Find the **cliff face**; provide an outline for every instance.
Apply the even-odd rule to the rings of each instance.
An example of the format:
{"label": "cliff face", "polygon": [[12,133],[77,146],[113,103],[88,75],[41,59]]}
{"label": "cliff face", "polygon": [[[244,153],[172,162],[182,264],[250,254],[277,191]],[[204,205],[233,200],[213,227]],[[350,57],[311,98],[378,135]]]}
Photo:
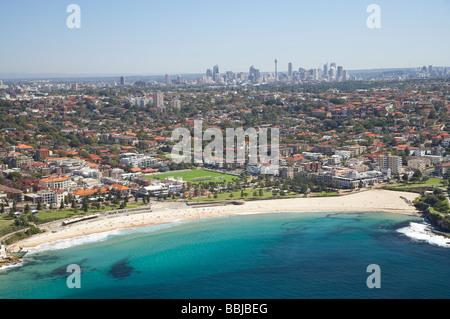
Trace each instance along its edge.
{"label": "cliff face", "polygon": [[446,232],[450,232],[450,214],[442,214],[430,212],[431,211],[427,210],[424,213],[426,218],[429,219],[432,224],[438,227],[443,231]]}

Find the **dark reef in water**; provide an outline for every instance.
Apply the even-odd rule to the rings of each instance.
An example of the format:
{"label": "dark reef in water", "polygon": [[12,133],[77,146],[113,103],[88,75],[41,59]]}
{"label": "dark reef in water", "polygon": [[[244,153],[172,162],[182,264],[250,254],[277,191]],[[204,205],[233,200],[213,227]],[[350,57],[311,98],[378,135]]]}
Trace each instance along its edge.
{"label": "dark reef in water", "polygon": [[134,267],[127,265],[129,261],[129,258],[124,258],[114,263],[108,273],[108,275],[114,278],[119,279],[123,279],[129,277],[134,270],[135,270]]}
{"label": "dark reef in water", "polygon": [[84,263],[88,260],[86,258],[77,262],[71,263],[66,264],[59,267],[53,270],[50,274],[52,276],[66,276],[68,275],[67,271],[67,267],[71,264],[75,264],[81,267],[83,263]]}

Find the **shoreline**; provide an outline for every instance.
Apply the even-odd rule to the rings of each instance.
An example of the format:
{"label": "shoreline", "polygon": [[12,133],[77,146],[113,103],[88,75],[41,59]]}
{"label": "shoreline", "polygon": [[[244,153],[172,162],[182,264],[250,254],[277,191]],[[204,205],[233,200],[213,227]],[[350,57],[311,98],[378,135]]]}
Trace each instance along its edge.
{"label": "shoreline", "polygon": [[376,189],[341,196],[325,197],[297,198],[262,200],[247,201],[242,205],[205,206],[197,207],[189,206],[184,202],[158,202],[152,205],[152,212],[127,213],[123,215],[106,215],[101,217],[70,225],[62,226],[63,219],[48,223],[43,228],[45,232],[31,236],[8,246],[9,251],[16,251],[25,250],[53,242],[96,234],[130,229],[148,226],[215,218],[252,214],[294,212],[322,212],[331,211],[354,212],[358,211],[396,213],[419,215],[417,210],[414,206],[407,204],[403,198],[413,201],[420,194]]}

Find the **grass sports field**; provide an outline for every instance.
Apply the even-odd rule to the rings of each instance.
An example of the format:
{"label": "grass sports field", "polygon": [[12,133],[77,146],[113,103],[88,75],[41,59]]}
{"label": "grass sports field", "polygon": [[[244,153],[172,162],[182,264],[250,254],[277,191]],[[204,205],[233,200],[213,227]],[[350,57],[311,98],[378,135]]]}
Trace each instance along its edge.
{"label": "grass sports field", "polygon": [[171,172],[162,174],[150,175],[146,175],[146,178],[153,179],[153,178],[163,180],[168,177],[173,177],[175,178],[182,177],[184,181],[193,183],[194,184],[202,182],[231,182],[235,179],[240,179],[240,177],[238,176],[216,172],[200,169],[196,169],[191,171],[179,172]]}

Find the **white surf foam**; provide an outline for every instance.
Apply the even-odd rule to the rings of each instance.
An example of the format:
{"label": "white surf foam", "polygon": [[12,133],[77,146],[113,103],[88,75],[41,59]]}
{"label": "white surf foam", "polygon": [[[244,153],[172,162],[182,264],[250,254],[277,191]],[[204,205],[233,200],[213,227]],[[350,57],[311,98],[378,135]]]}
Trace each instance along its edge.
{"label": "white surf foam", "polygon": [[397,231],[405,235],[414,240],[427,242],[430,244],[437,245],[443,247],[450,248],[450,238],[445,237],[431,232],[431,229],[429,225],[411,222],[409,226],[402,228],[398,229]]}
{"label": "white surf foam", "polygon": [[27,255],[35,253],[40,252],[51,250],[58,250],[65,249],[81,245],[104,241],[114,236],[120,236],[132,234],[147,233],[155,232],[176,226],[182,223],[181,220],[166,224],[155,225],[125,229],[120,229],[104,232],[81,236],[65,239],[58,240],[53,242],[42,244],[38,246],[31,248],[27,248]]}
{"label": "white surf foam", "polygon": [[14,263],[5,265],[1,267],[0,268],[0,272],[6,270],[10,268],[19,267],[23,265],[24,264],[23,260],[22,262]]}
{"label": "white surf foam", "polygon": [[111,236],[121,234],[121,229],[112,231],[97,233],[67,239],[63,239],[48,243],[42,244],[38,246],[31,248],[27,248],[28,253],[26,254],[31,254],[44,251],[51,250],[56,250],[65,249],[76,246],[96,242],[100,242],[105,240]]}

